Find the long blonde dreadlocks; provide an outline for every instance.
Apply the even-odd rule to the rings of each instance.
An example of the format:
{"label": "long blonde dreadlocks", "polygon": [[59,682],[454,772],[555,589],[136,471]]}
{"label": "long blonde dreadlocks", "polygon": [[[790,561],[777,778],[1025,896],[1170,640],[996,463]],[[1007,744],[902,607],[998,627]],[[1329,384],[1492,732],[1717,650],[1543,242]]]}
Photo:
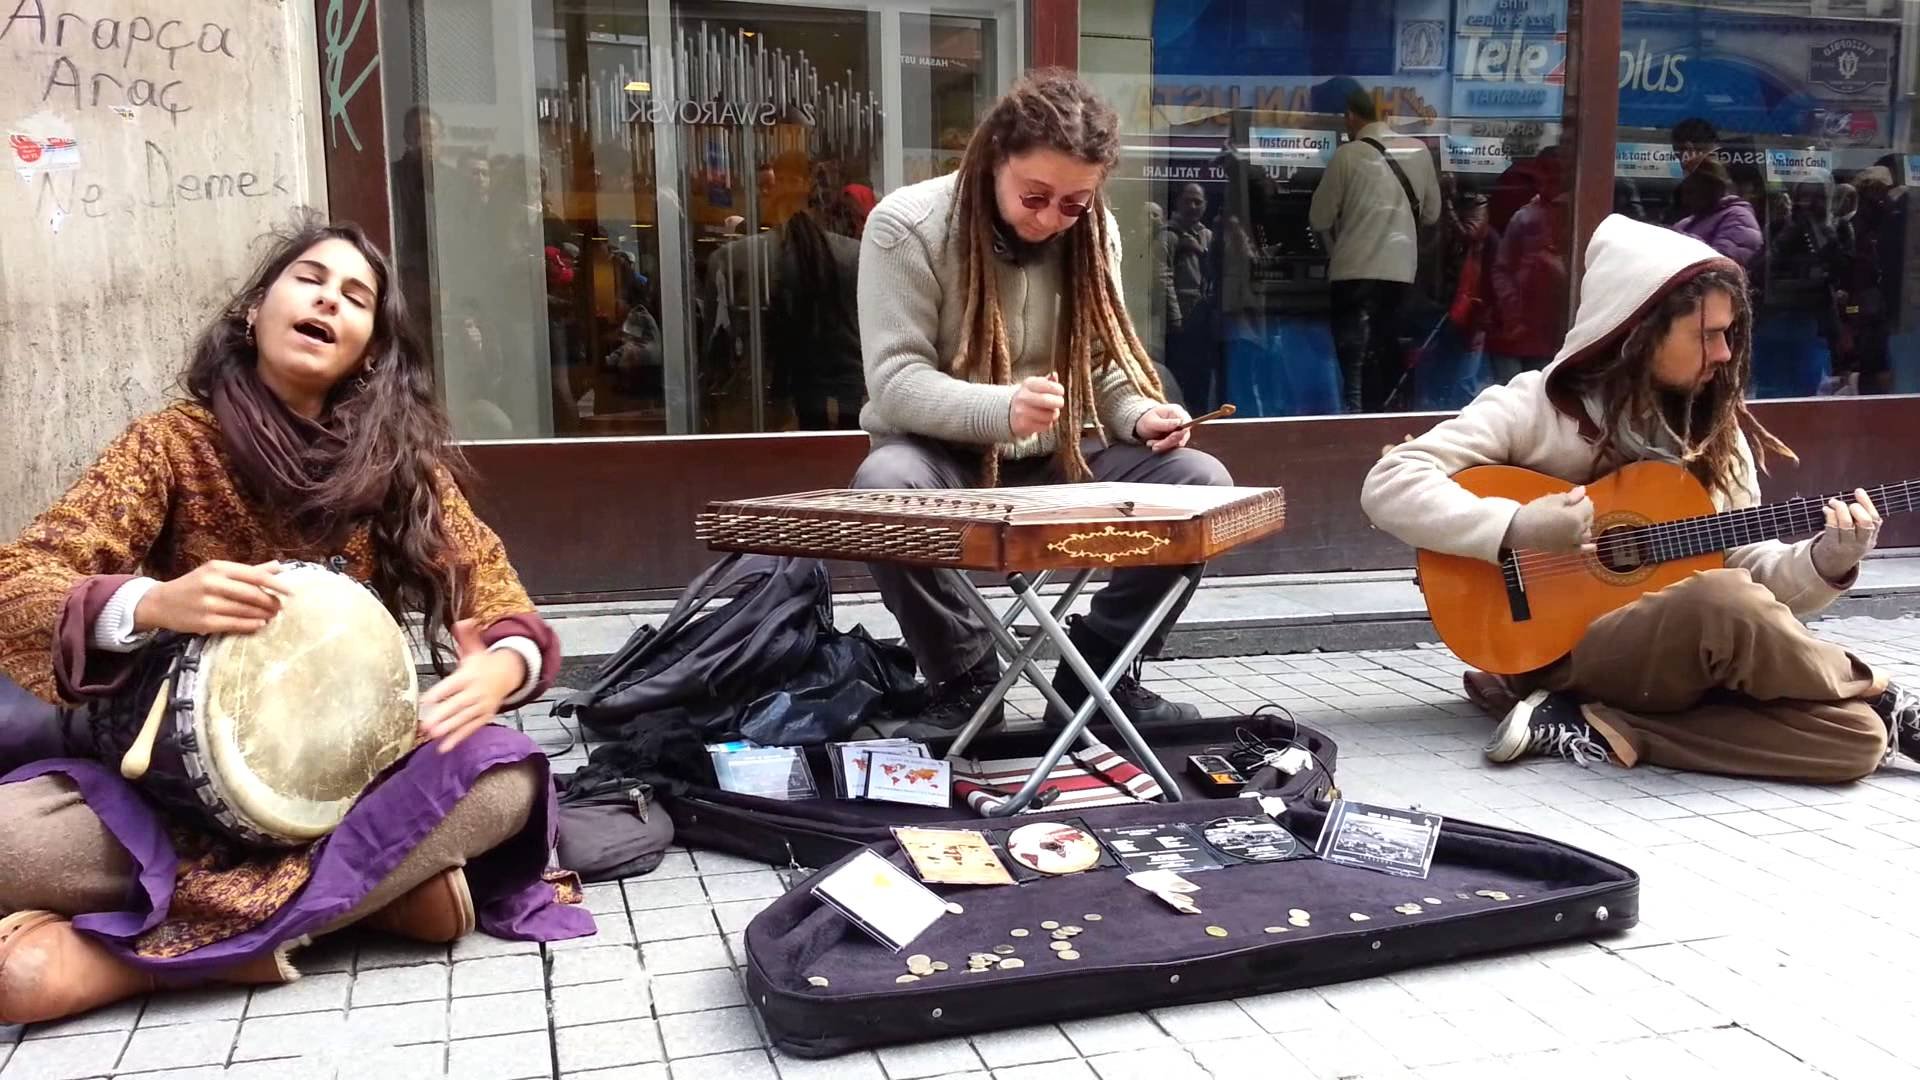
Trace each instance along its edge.
{"label": "long blonde dreadlocks", "polygon": [[[1568,373],[1566,386],[1585,395],[1595,393],[1604,404],[1601,437],[1595,452],[1603,463],[1619,456],[1619,433],[1629,429],[1664,433],[1680,448],[1682,463],[1704,484],[1731,496],[1742,488],[1739,440],[1747,437],[1756,467],[1764,471],[1769,451],[1797,461],[1792,450],[1763,426],[1746,407],[1745,392],[1751,375],[1753,314],[1744,277],[1733,270],[1707,269],[1670,291],[1622,341],[1614,351]],[[1734,318],[1727,337],[1732,357],[1700,391],[1681,399],[1655,382],[1652,363],[1654,352],[1676,322],[1689,317],[1704,319],[1704,299],[1709,292],[1723,292],[1732,302]]]}
{"label": "long blonde dreadlocks", "polygon": [[[957,375],[970,381],[1004,386],[1013,382],[1012,357],[999,300],[994,253],[995,175],[1006,158],[1046,147],[1110,171],[1119,160],[1120,141],[1117,115],[1083,81],[1061,69],[1042,69],[1024,76],[998,101],[972,135],[958,170],[956,197],[948,223],[949,244],[959,243],[965,292]],[[1090,420],[1103,441],[1109,437],[1095,409],[1095,377],[1116,364],[1137,391],[1156,400],[1166,400],[1158,376],[1124,306],[1112,252],[1118,247],[1103,195],[1096,191],[1083,226],[1068,228],[1057,242],[1063,245],[1063,281],[1054,352],[1066,391],[1065,405],[1056,424],[1057,460],[1069,480],[1085,480],[1092,474],[1080,449],[1080,433]],[[998,480],[998,453],[989,451],[984,462],[982,483],[992,487]]]}

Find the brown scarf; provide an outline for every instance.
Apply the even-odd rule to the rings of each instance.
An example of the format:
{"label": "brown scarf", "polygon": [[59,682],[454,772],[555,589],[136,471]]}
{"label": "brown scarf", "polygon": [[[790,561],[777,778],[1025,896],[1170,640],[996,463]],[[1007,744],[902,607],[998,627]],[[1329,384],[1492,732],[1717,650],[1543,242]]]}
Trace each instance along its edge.
{"label": "brown scarf", "polygon": [[382,477],[368,475],[355,491],[341,483],[349,447],[347,440],[337,429],[294,413],[264,385],[253,368],[247,367],[215,380],[210,405],[218,423],[222,443],[248,491],[269,507],[287,514],[301,539],[321,547],[341,542],[356,522],[380,509],[386,492]]}

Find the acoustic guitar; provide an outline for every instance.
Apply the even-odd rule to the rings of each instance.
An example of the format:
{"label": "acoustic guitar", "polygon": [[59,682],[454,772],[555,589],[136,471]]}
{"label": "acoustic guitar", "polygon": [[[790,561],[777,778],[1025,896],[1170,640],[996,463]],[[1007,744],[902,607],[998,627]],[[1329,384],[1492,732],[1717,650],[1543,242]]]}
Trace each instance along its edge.
{"label": "acoustic guitar", "polygon": [[[1499,563],[1423,550],[1417,551],[1417,579],[1439,637],[1462,660],[1492,674],[1517,674],[1537,670],[1569,654],[1595,619],[1697,572],[1725,566],[1727,550],[1761,541],[1799,537],[1823,530],[1825,497],[1804,497],[1737,510],[1717,511],[1705,487],[1682,467],[1666,462],[1637,462],[1585,486],[1594,506],[1594,552],[1556,553],[1501,549]],[[1466,468],[1452,478],[1474,495],[1504,497],[1521,503],[1578,486],[1527,469],[1503,465]],[[1866,490],[1882,516],[1913,509],[1920,496],[1920,479]]]}

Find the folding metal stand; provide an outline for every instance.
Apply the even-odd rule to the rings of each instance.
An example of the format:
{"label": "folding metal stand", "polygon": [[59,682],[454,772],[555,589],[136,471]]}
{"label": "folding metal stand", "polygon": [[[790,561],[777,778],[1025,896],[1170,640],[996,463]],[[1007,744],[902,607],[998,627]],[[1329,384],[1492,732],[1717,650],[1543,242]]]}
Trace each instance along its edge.
{"label": "folding metal stand", "polygon": [[[1087,729],[1096,708],[1102,711],[1122,737],[1140,767],[1157,781],[1167,801],[1180,801],[1179,788],[1110,692],[1198,577],[1202,568],[1196,565],[1180,576],[1151,610],[1146,619],[1116,655],[1106,672],[1097,674],[1069,636],[1061,621],[1095,571],[1080,569],[1050,609],[1039,591],[1052,574],[1044,571],[1030,579],[1025,573],[1009,573],[1005,578],[1016,600],[998,615],[964,571],[947,570],[957,577],[962,595],[987,628],[997,649],[1008,662],[1006,670],[948,749],[949,757],[961,755],[983,728],[1018,679],[1024,676],[1038,689],[1054,714],[1067,715],[1065,704],[1034,658],[1044,642],[1054,643],[1064,664],[1091,690],[1016,793],[984,811],[990,817],[1012,816],[1027,808],[1059,760],[1078,739],[1090,746],[1099,745]],[[1031,615],[1040,631],[1022,645],[1011,631],[1023,611]]]}

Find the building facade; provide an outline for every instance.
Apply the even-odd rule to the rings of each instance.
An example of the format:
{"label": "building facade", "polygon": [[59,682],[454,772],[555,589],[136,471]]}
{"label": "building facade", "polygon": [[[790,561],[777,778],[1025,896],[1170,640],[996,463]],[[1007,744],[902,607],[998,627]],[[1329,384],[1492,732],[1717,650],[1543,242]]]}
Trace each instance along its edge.
{"label": "building facade", "polygon": [[[1242,482],[1287,487],[1292,519],[1284,536],[1229,560],[1224,573],[1405,567],[1411,553],[1369,529],[1357,506],[1358,482],[1382,445],[1424,428],[1489,384],[1552,358],[1578,296],[1584,238],[1610,212],[1699,231],[1749,267],[1756,311],[1756,392],[1762,417],[1802,454],[1768,481],[1782,495],[1900,479],[1920,457],[1910,394],[1920,391],[1920,290],[1905,287],[1920,241],[1906,214],[1920,150],[1913,137],[1920,0],[818,0],[314,0],[312,20],[325,203],[388,238],[437,361],[447,406],[484,483],[480,497],[538,596],[578,600],[672,592],[711,558],[692,536],[693,517],[709,499],[845,485],[866,446],[856,424],[864,393],[852,292],[865,213],[892,189],[952,170],[976,121],[1019,71],[1052,63],[1078,69],[1120,112],[1125,155],[1104,193],[1122,228],[1127,301],[1170,389],[1194,411],[1231,401],[1240,419],[1203,428],[1198,443],[1224,457]],[[1409,182],[1369,187],[1339,179],[1334,156],[1356,139],[1376,141]],[[1381,215],[1423,223],[1379,236]]]}

